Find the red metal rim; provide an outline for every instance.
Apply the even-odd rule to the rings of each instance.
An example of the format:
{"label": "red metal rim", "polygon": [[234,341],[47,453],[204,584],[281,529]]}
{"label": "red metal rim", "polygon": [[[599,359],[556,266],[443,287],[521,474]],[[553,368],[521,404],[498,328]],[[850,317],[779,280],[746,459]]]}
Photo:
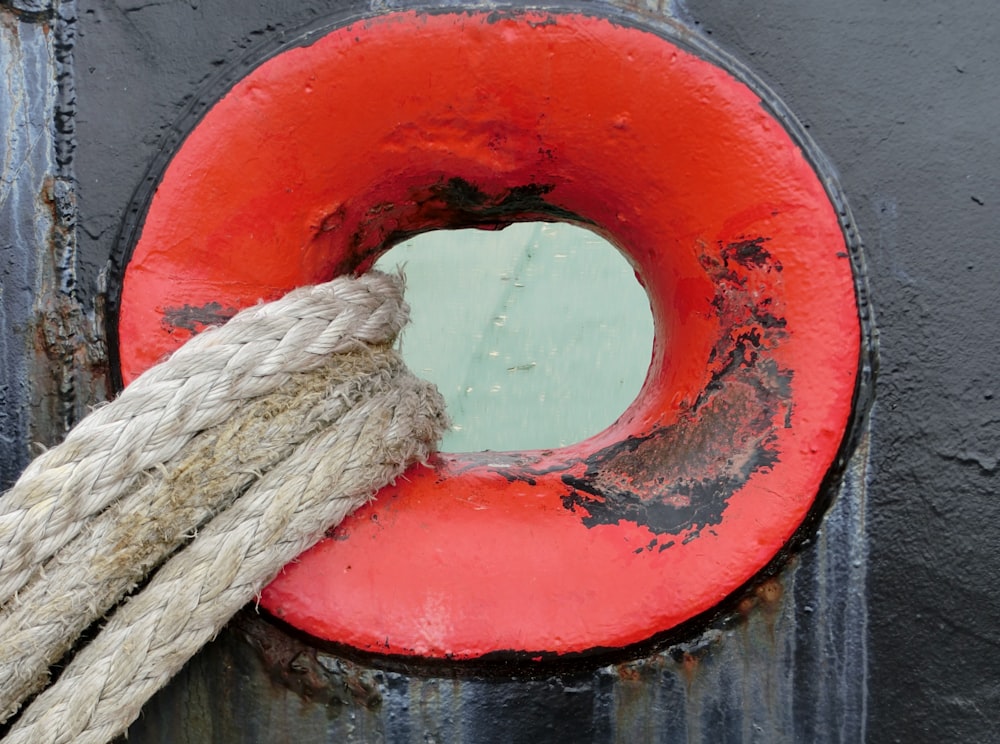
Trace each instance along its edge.
{"label": "red metal rim", "polygon": [[603,234],[629,257],[649,294],[657,337],[647,380],[638,398],[613,426],[584,442],[554,451],[444,455],[410,472],[285,570],[263,593],[260,604],[276,616],[318,638],[382,653],[467,660],[506,651],[534,657],[625,647],[669,630],[712,608],[767,566],[803,523],[838,455],[852,415],[861,339],[851,262],[835,209],[799,145],[745,82],[656,32],[574,12],[405,11],[357,21],[268,60],[241,81],[207,113],[174,155],[157,189],[123,278],[118,325],[122,378],[127,382],[212,320],[297,286],[364,269],[402,237],[437,228],[502,225],[528,219],[575,221]]}

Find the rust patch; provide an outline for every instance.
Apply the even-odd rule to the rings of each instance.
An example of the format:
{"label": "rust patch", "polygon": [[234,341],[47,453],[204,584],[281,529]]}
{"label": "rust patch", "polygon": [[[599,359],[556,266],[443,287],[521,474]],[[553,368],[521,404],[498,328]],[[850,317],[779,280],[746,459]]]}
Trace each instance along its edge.
{"label": "rust patch", "polygon": [[89,313],[77,297],[75,282],[75,196],[71,184],[60,178],[46,177],[38,201],[51,227],[45,251],[40,253],[40,286],[36,293],[37,301],[33,336],[35,340],[35,373],[32,381],[37,398],[41,401],[33,427],[33,440],[48,446],[58,443],[74,424],[86,415],[93,404],[110,396],[107,346],[103,331],[105,324],[105,298],[103,294],[96,295],[92,309]]}
{"label": "rust patch", "polygon": [[0,23],[13,26],[7,19],[9,17],[21,23],[37,23],[47,27],[55,16],[55,10],[50,2],[42,0],[33,1],[29,0],[0,0]]}
{"label": "rust patch", "polygon": [[777,578],[772,577],[764,581],[755,588],[755,593],[760,599],[764,607],[772,610],[779,604],[785,589]]}
{"label": "rust patch", "polygon": [[777,427],[790,426],[792,372],[780,366],[771,353],[786,336],[785,325],[771,296],[756,296],[756,274],[782,271],[765,248],[766,238],[758,237],[718,246],[717,254],[703,253],[702,265],[715,282],[717,294],[712,302],[720,320],[721,333],[706,363],[712,374],[708,385],[677,423],[614,444],[587,458],[583,475],[563,475],[563,482],[572,489],[563,499],[564,507],[578,514],[586,526],[614,525],[623,520],[647,527],[658,537],[636,551],[669,549],[678,540],[689,541],[720,521],[730,498],[755,472],[770,469],[781,456],[775,445]]}
{"label": "rust patch", "polygon": [[689,690],[693,684],[702,666],[703,661],[714,648],[723,642],[724,636],[723,632],[717,629],[709,629],[690,642],[678,644],[670,647],[665,653],[671,658],[676,665],[676,669],[684,679]]}
{"label": "rust patch", "polygon": [[359,706],[369,710],[376,710],[381,706],[382,696],[377,672],[339,657],[329,655],[290,636],[261,618],[251,609],[245,609],[236,615],[230,625],[258,654],[271,680],[278,685],[295,693],[305,701],[327,706],[333,716],[344,706]]}
{"label": "rust patch", "polygon": [[168,307],[163,310],[161,323],[166,330],[182,329],[194,334],[200,333],[208,328],[222,325],[239,312],[237,308],[229,306],[224,307],[218,302],[213,301],[200,306],[186,304],[180,307]]}

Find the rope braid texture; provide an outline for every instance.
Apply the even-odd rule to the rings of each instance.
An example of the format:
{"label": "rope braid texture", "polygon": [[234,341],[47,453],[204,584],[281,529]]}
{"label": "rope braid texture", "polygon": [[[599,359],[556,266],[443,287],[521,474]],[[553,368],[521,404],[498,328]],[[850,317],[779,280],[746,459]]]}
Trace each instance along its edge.
{"label": "rope braid texture", "polygon": [[124,731],[155,692],[286,564],[412,463],[428,458],[446,425],[442,399],[433,386],[411,375],[391,345],[408,318],[400,278],[374,273],[295,291],[278,301],[243,311],[222,327],[199,334],[167,360],[136,379],[118,399],[88,416],[60,445],[37,458],[0,502],[0,723],[47,683],[49,667],[59,661],[86,628],[106,614],[150,572],[157,571],[143,590],[119,606],[98,635],[76,654],[53,686],[38,696],[15,722],[3,743],[106,742]]}

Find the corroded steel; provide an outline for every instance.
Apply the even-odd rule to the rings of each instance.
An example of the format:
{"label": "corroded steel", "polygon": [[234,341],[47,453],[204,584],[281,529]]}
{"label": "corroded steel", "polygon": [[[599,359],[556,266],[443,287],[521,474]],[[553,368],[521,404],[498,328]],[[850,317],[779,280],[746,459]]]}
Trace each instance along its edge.
{"label": "corroded steel", "polygon": [[75,95],[71,71],[74,28],[72,6],[66,3],[57,9],[46,3],[15,3],[0,7],[0,113],[3,123],[2,178],[0,182],[0,260],[3,266],[3,291],[0,297],[0,333],[6,352],[0,365],[0,425],[5,433],[0,439],[0,484],[10,484],[29,459],[29,444],[53,445],[95,403],[107,396],[106,348],[103,338],[103,303],[99,301],[87,310],[76,296],[76,208],[72,166]]}
{"label": "corroded steel", "polygon": [[130,732],[130,740],[151,744],[210,741],[252,744],[263,742],[450,743],[533,742],[610,744],[614,742],[754,742],[760,744],[796,744],[800,742],[863,742],[865,699],[855,691],[867,663],[865,642],[863,505],[865,453],[851,463],[845,483],[816,540],[780,575],[751,588],[708,631],[660,651],[616,664],[518,670],[499,665],[471,670],[462,666],[385,665],[367,656],[345,656],[273,626],[253,608],[248,608],[187,668],[180,678],[151,702]]}
{"label": "corroded steel", "polygon": [[[712,742],[766,740],[811,742],[994,741],[998,730],[1000,650],[996,454],[1000,445],[1000,395],[996,394],[997,335],[995,237],[1000,232],[997,74],[1000,70],[996,0],[890,2],[801,0],[748,3],[731,0],[623,0],[618,6],[682,20],[694,39],[709,38],[734,53],[780,92],[836,166],[866,240],[884,347],[871,450],[872,483],[839,495],[795,565],[779,574],[783,590],[771,649],[759,636],[734,628],[702,657],[697,693],[686,697],[687,678],[645,676],[604,697],[572,686],[534,684],[520,697],[516,686],[469,685],[416,676],[408,694],[399,679],[380,705],[383,735],[376,732],[373,714],[359,702],[323,709],[275,689],[243,642],[220,637],[235,653],[210,649],[145,713],[130,742],[321,741],[328,728],[355,740],[426,741],[476,719],[480,741],[547,741],[615,741],[614,720],[624,741],[665,739]],[[100,270],[119,256],[115,235],[120,223],[136,219],[129,201],[135,189],[147,189],[146,168],[171,156],[194,120],[262,57],[278,52],[298,27],[401,5],[400,0],[298,0],[182,2],[83,0],[79,5],[80,40],[76,47],[77,129],[78,288],[88,317],[100,292]],[[30,305],[21,293],[49,248],[27,225],[15,245],[7,211],[0,223],[3,240],[4,336],[0,451],[5,477],[14,475],[34,439],[35,405],[50,406],[51,387],[34,397],[33,326],[21,326],[12,309]],[[4,20],[64,27],[62,19],[10,10],[46,6],[35,0],[0,1]],[[20,198],[29,222],[43,183],[25,163]],[[33,123],[54,121],[44,104],[48,83],[27,84]],[[44,53],[52,38],[20,25],[22,48]],[[9,109],[10,67],[4,67],[3,116]],[[59,438],[59,427],[38,433],[43,442]],[[8,26],[0,57],[13,55]],[[453,701],[459,697],[467,714],[457,720]],[[587,6],[616,9],[597,0]],[[107,273],[114,284],[120,265]]]}

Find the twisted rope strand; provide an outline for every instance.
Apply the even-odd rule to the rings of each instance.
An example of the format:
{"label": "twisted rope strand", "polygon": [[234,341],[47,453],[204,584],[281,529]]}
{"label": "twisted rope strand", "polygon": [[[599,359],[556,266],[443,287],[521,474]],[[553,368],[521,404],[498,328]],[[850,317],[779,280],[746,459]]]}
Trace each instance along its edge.
{"label": "twisted rope strand", "polygon": [[49,667],[59,660],[88,626],[101,617],[152,570],[275,465],[285,459],[297,445],[320,430],[335,424],[346,412],[364,400],[391,390],[404,367],[397,353],[384,347],[335,354],[327,364],[312,371],[293,374],[284,388],[246,403],[226,422],[194,436],[166,466],[146,473],[135,490],[92,519],[81,533],[59,550],[45,567],[44,576],[36,576],[0,612],[0,723],[16,712],[22,701],[47,683]]}
{"label": "twisted rope strand", "polygon": [[162,686],[239,608],[259,593],[280,567],[318,539],[328,527],[365,502],[378,487],[400,475],[406,463],[428,457],[445,425],[442,400],[436,389],[406,373],[392,390],[365,400],[344,415],[337,425],[312,436],[226,510],[211,520],[192,543],[166,563],[142,592],[120,607],[96,639],[75,657],[56,684],[33,701],[8,735],[6,744],[63,743],[102,744],[125,730],[138,715],[144,701]]}
{"label": "twisted rope strand", "polygon": [[295,372],[308,372],[323,364],[327,356],[369,344],[388,344],[404,325],[408,311],[402,299],[402,280],[372,271],[358,279],[338,279],[323,285],[296,290],[278,301],[242,312],[223,327],[196,336],[164,363],[158,365],[132,383],[114,403],[97,410],[69,433],[64,443],[37,458],[0,502],[0,606],[5,603],[28,582],[33,571],[80,532],[83,524],[133,488],[138,476],[172,459],[196,433],[229,419],[244,401],[280,389]]}

